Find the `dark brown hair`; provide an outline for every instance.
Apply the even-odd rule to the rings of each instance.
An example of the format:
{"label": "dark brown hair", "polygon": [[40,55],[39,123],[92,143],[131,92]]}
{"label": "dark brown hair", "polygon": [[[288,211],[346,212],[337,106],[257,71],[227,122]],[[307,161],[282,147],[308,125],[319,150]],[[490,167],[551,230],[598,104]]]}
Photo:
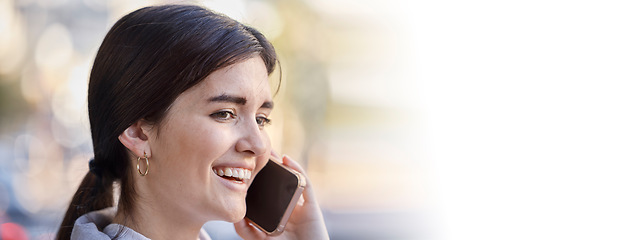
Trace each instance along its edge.
{"label": "dark brown hair", "polygon": [[98,52],[91,72],[88,93],[88,108],[94,152],[94,159],[91,163],[91,170],[85,176],[71,202],[55,239],[70,239],[75,220],[83,214],[113,206],[113,183],[119,180],[121,188],[119,211],[131,211],[135,194],[130,175],[133,171],[130,166],[127,150],[118,139],[119,135],[131,125],[142,119],[158,125],[171,104],[181,93],[197,84],[214,71],[252,57],[261,57],[266,66],[269,76],[273,71],[277,62],[276,54],[272,45],[261,33],[226,16],[198,6],[184,5],[163,5],[143,8],[128,14],[115,23],[106,36]]}

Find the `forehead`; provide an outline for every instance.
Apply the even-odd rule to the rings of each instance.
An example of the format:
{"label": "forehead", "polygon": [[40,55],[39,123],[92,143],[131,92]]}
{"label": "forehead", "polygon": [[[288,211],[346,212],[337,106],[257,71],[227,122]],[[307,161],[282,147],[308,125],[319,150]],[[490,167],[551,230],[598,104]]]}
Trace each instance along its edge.
{"label": "forehead", "polygon": [[272,97],[268,79],[267,71],[263,60],[259,57],[254,57],[246,60],[223,68],[215,71],[208,76],[200,83],[183,93],[179,98],[185,98],[181,100],[191,100],[195,101],[204,100],[221,94],[238,96],[245,98],[250,102],[255,102],[261,104],[262,101],[270,101]]}

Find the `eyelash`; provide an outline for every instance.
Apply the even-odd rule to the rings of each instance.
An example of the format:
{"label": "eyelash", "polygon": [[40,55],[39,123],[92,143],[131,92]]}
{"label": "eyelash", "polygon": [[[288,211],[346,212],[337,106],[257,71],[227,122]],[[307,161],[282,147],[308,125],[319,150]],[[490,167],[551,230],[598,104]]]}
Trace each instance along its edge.
{"label": "eyelash", "polygon": [[[231,111],[227,110],[224,110],[217,112],[210,115],[210,116],[219,120],[224,121],[231,119],[235,119],[236,118],[236,114]],[[228,116],[226,115],[227,113],[228,115]]]}
{"label": "eyelash", "polygon": [[[217,112],[210,115],[212,117],[217,119],[221,121],[227,121],[231,119],[235,119],[237,117],[235,113],[232,111],[227,110],[223,110],[218,112]],[[272,120],[264,116],[257,116],[256,119],[256,123],[260,126],[258,127],[262,128],[271,124]]]}
{"label": "eyelash", "polygon": [[260,127],[264,127],[270,125],[272,122],[272,120],[268,118],[263,116],[258,116],[260,117],[256,117],[256,121],[257,123]]}

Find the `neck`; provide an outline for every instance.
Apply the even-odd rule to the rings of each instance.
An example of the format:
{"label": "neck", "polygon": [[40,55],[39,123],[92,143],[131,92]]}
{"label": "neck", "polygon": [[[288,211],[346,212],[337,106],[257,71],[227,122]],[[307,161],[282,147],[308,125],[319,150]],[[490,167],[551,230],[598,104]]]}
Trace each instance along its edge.
{"label": "neck", "polygon": [[160,208],[153,204],[148,203],[143,206],[134,206],[131,211],[124,211],[123,208],[119,208],[113,222],[130,228],[146,237],[154,240],[169,239],[198,239],[201,228],[204,223],[197,223],[184,217],[175,217],[181,215],[173,212],[173,208]]}

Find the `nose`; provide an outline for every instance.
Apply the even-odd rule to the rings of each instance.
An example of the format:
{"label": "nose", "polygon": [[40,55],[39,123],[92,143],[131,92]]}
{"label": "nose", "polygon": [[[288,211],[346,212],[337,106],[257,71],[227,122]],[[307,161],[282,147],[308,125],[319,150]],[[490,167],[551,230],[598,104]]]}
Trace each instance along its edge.
{"label": "nose", "polygon": [[266,135],[262,133],[257,124],[253,120],[253,123],[245,124],[241,125],[241,136],[238,140],[236,144],[236,150],[242,153],[246,153],[250,155],[259,156],[266,153],[267,147],[267,142]]}

